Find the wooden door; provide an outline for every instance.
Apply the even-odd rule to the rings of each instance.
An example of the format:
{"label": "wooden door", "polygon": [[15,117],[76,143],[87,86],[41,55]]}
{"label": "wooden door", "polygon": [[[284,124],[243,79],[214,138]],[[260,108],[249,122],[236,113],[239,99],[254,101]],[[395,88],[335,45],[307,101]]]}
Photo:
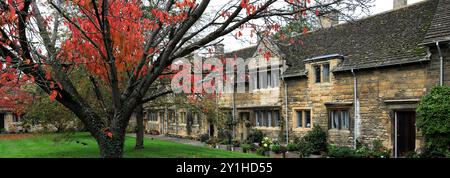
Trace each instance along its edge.
{"label": "wooden door", "polygon": [[416,129],[415,125],[416,117],[416,113],[413,111],[399,111],[398,110],[396,120],[397,118],[397,147],[396,152],[397,150],[397,156],[403,156],[407,153],[415,150]]}
{"label": "wooden door", "polygon": [[4,126],[5,126],[4,122],[5,114],[1,113],[0,114],[0,132],[3,131],[4,131]]}

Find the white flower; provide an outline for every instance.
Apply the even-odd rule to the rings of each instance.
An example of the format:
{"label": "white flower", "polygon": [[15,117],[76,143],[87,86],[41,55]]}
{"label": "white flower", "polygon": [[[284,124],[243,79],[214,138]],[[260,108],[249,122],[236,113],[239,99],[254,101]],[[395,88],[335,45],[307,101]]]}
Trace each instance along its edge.
{"label": "white flower", "polygon": [[267,147],[267,144],[262,145],[265,147]]}

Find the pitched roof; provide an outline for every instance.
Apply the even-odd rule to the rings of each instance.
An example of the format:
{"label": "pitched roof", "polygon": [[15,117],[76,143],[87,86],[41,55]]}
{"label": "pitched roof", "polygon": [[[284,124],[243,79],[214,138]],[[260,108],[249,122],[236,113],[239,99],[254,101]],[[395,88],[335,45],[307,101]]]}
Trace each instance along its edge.
{"label": "pitched roof", "polygon": [[450,41],[450,0],[440,0],[435,14],[433,19],[432,24],[428,30],[428,31],[423,42],[421,43],[425,44],[434,43],[437,41]]}
{"label": "pitched roof", "polygon": [[284,74],[296,76],[307,74],[304,70],[304,60],[326,55],[337,54],[344,56],[345,60],[333,71],[344,71],[352,69],[360,69],[393,65],[426,61],[426,48],[417,45],[422,42],[433,19],[435,12],[438,0],[430,0],[408,6],[397,10],[384,13],[353,22],[342,24],[329,28],[319,30],[301,35],[293,39],[298,42],[294,44],[279,42],[279,46],[291,66]]}
{"label": "pitched roof", "polygon": [[224,54],[225,56],[225,58],[234,58],[236,56],[241,58],[246,59],[253,57],[253,56],[257,49],[257,44],[256,46],[252,46],[245,48],[234,51],[229,52]]}

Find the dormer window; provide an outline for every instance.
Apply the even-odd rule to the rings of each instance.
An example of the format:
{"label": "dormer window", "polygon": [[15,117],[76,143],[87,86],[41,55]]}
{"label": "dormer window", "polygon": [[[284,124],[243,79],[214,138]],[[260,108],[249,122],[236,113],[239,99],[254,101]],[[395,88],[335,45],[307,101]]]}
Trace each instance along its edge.
{"label": "dormer window", "polygon": [[321,69],[320,65],[315,65],[317,66],[314,66],[315,81],[315,83],[321,83]]}
{"label": "dormer window", "polygon": [[330,82],[330,64],[328,63],[325,63],[316,65],[313,66],[314,74],[314,79],[315,83],[323,83]]}
{"label": "dormer window", "polygon": [[323,81],[321,82],[330,82],[330,64],[328,63],[326,63],[322,65],[322,73]]}

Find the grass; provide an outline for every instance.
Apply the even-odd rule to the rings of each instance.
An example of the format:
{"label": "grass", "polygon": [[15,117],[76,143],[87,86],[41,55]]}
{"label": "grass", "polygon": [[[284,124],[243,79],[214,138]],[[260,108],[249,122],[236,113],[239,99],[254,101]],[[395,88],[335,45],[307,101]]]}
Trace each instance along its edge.
{"label": "grass", "polygon": [[[75,133],[73,134],[44,134],[33,137],[8,140],[0,140],[0,157],[3,158],[95,158],[99,157],[99,153],[98,146],[93,138],[87,133]],[[168,141],[144,139],[145,148],[141,150],[134,150],[135,138],[127,136],[125,144],[125,152],[124,157],[129,158],[250,158],[261,157],[254,154],[250,154],[213,149],[212,148],[187,145]],[[87,145],[80,144],[85,142]]]}

